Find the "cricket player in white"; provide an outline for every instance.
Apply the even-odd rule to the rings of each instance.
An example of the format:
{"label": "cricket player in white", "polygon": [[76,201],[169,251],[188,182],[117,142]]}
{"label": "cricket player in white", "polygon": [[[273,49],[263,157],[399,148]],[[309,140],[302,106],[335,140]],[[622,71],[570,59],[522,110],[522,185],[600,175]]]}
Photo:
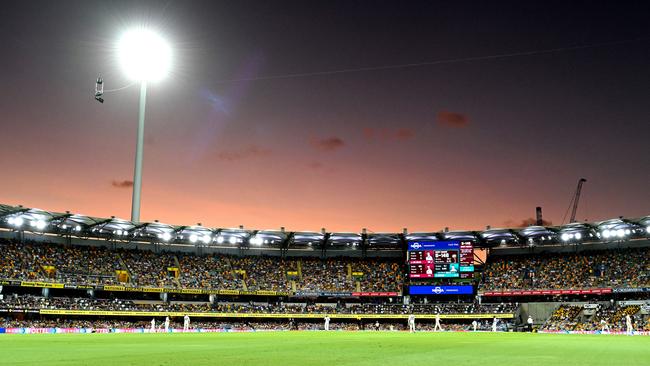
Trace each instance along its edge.
{"label": "cricket player in white", "polygon": [[440,314],[438,313],[436,313],[434,329],[434,331],[443,331],[443,330],[440,323]]}
{"label": "cricket player in white", "polygon": [[189,330],[190,321],[190,317],[186,314],[184,317],[183,327],[183,331],[186,332]]}
{"label": "cricket player in white", "polygon": [[155,319],[154,317],[151,321],[151,326],[150,331],[151,333],[155,333],[156,331],[155,327],[156,325]]}
{"label": "cricket player in white", "polygon": [[325,331],[329,331],[329,328],[330,318],[327,314],[324,319],[324,329]]}
{"label": "cricket player in white", "polygon": [[497,332],[497,325],[498,321],[496,317],[494,317],[492,327],[492,332]]}
{"label": "cricket player in white", "polygon": [[164,324],[164,328],[165,332],[169,332],[169,329],[170,321],[169,317],[166,317],[165,320]]}
{"label": "cricket player in white", "polygon": [[631,316],[628,314],[627,313],[625,320],[626,318],[626,330],[628,335],[633,335],[634,331]]}
{"label": "cricket player in white", "polygon": [[477,326],[478,324],[476,320],[473,320],[472,324],[473,328],[473,331],[476,332],[477,330]]}
{"label": "cricket player in white", "polygon": [[600,323],[601,327],[601,333],[609,332],[609,328],[608,323],[605,319],[601,319]]}
{"label": "cricket player in white", "polygon": [[534,323],[533,319],[529,314],[528,320],[527,318],[528,331],[531,332],[532,332],[533,328],[533,323]]}
{"label": "cricket player in white", "polygon": [[415,316],[414,314],[410,314],[408,318],[409,331],[412,333],[415,332]]}

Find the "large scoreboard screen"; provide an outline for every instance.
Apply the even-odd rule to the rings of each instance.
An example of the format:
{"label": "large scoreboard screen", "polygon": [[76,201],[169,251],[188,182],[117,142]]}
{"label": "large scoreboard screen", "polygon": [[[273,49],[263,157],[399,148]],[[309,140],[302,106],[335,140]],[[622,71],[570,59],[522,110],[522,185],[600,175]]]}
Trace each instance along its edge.
{"label": "large scoreboard screen", "polygon": [[471,242],[463,241],[408,241],[408,254],[409,274],[410,278],[428,279],[439,278],[472,278],[474,270],[474,263],[473,246]]}

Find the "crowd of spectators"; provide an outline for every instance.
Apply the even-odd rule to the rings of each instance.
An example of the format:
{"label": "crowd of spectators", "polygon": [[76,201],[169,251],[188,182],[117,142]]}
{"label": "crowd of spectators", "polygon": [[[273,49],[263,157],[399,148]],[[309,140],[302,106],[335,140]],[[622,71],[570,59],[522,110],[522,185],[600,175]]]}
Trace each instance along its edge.
{"label": "crowd of spectators", "polygon": [[596,252],[542,254],[518,256],[491,257],[485,269],[482,280],[479,286],[484,291],[545,289],[573,289],[607,287],[645,287],[650,286],[650,247],[640,249],[625,249]]}
{"label": "crowd of spectators", "polygon": [[314,303],[288,303],[280,302],[276,303],[234,302],[169,302],[138,300],[55,297],[44,297],[29,295],[9,295],[0,300],[0,311],[15,310],[37,310],[41,309],[64,310],[135,311],[170,312],[203,312],[236,313],[283,314],[431,314],[497,314],[514,313],[517,305],[510,303],[492,304],[448,303],[404,305],[400,304],[368,304]]}
{"label": "crowd of spectators", "polygon": [[243,288],[243,277],[235,272],[228,257],[217,254],[213,255],[199,256],[187,254],[177,254],[180,267],[179,283],[182,287],[193,288],[221,289],[234,290]]}
{"label": "crowd of spectators", "polygon": [[578,322],[577,317],[582,310],[582,305],[567,305],[563,304],[558,307],[553,313],[549,319],[542,325],[541,329],[544,330],[554,331],[567,330],[574,330]]}
{"label": "crowd of spectators", "polygon": [[176,287],[175,276],[168,268],[177,268],[175,256],[173,253],[156,253],[145,250],[120,250],[119,254],[129,272],[131,283],[139,286],[162,287]]}
{"label": "crowd of spectators", "polygon": [[89,284],[116,284],[115,270],[119,268],[119,258],[116,253],[103,247],[66,246],[53,244],[19,243],[1,240],[0,245],[0,278],[42,281],[76,283],[80,281]]}
{"label": "crowd of spectators", "polygon": [[291,290],[290,284],[287,278],[286,271],[295,271],[295,262],[279,258],[263,257],[252,257],[230,257],[231,267],[239,271],[244,278],[249,291],[265,290],[276,291],[287,291]]}
{"label": "crowd of spectators", "polygon": [[355,285],[353,279],[348,275],[349,267],[348,268],[349,261],[341,259],[332,259],[322,260],[315,258],[305,258],[301,260],[302,266],[302,278],[299,289],[305,291],[334,291],[351,292],[355,290]]}
{"label": "crowd of spectators", "polygon": [[640,305],[607,305],[599,304],[593,314],[580,314],[583,309],[583,305],[560,305],[554,312],[547,322],[542,326],[541,330],[562,331],[602,331],[621,332],[627,330],[626,323],[626,315],[631,315],[635,330],[650,330],[650,316],[644,322],[642,314],[639,314]]}
{"label": "crowd of spectators", "polygon": [[[0,278],[7,279],[105,285],[119,284],[118,277],[127,285],[145,287],[172,287],[259,291],[297,291],[319,292],[323,291],[342,292],[366,291],[371,292],[398,292],[401,288],[403,277],[397,260],[356,259],[340,258],[323,260],[315,258],[285,258],[260,256],[230,256],[218,254],[202,255],[169,252],[155,253],[147,250],[127,249],[112,250],[102,247],[69,246],[41,243],[19,243],[0,240]],[[119,277],[117,271],[124,271],[128,276]]]}

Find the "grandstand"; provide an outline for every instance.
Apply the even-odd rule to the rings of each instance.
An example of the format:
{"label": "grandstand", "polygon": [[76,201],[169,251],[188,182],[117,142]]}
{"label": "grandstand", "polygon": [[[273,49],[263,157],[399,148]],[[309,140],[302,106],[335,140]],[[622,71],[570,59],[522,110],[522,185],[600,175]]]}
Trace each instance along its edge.
{"label": "grandstand", "polygon": [[[433,330],[436,316],[440,316],[447,330],[473,330],[473,320],[479,330],[492,330],[492,319],[498,319],[498,331],[524,331],[526,318],[532,317],[539,332],[599,332],[604,321],[612,332],[625,331],[625,315],[631,315],[638,330],[647,330],[650,286],[650,217],[610,220],[553,227],[537,227],[420,233],[350,233],[269,231],[168,225],[157,222],[136,224],[117,218],[98,218],[4,205],[0,207],[0,327],[6,331],[46,328],[95,329],[147,329],[151,318],[171,317],[171,328],[181,329],[184,314],[193,317],[193,330],[322,329],[322,317],[332,317],[332,329],[359,330],[374,328],[377,321],[383,330],[405,330],[407,316],[416,314],[419,331]],[[469,242],[475,251],[485,251],[486,260],[476,254],[473,260],[476,271],[460,279],[412,279],[406,262],[408,242],[442,243],[451,241]],[[426,295],[414,295],[411,288],[434,285],[437,292]],[[446,295],[444,289],[471,286],[468,294]]]}

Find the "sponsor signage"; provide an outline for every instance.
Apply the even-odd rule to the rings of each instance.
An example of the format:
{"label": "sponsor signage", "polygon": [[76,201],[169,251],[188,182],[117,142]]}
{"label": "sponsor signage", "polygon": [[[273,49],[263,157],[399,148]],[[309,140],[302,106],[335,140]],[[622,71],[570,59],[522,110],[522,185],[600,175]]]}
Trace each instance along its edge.
{"label": "sponsor signage", "polygon": [[62,289],[92,289],[102,291],[137,292],[154,293],[170,293],[193,294],[209,294],[232,295],[274,296],[290,296],[289,292],[268,291],[264,290],[254,291],[232,290],[189,288],[171,288],[149,287],[135,287],[120,285],[97,285],[75,284],[67,284],[59,283],[6,280],[0,280],[0,285],[27,287],[49,288]]}
{"label": "sponsor signage", "polygon": [[637,288],[614,288],[613,291],[615,293],[627,293],[646,292],[650,292],[650,287],[641,287]]}
{"label": "sponsor signage", "polygon": [[536,296],[559,295],[573,295],[596,294],[608,294],[613,292],[613,289],[609,288],[599,288],[595,289],[589,289],[575,290],[571,289],[557,290],[518,290],[496,291],[487,291],[480,294],[483,296]]}
{"label": "sponsor signage", "polygon": [[409,294],[412,295],[469,295],[473,294],[473,286],[467,285],[461,286],[409,286]]}

